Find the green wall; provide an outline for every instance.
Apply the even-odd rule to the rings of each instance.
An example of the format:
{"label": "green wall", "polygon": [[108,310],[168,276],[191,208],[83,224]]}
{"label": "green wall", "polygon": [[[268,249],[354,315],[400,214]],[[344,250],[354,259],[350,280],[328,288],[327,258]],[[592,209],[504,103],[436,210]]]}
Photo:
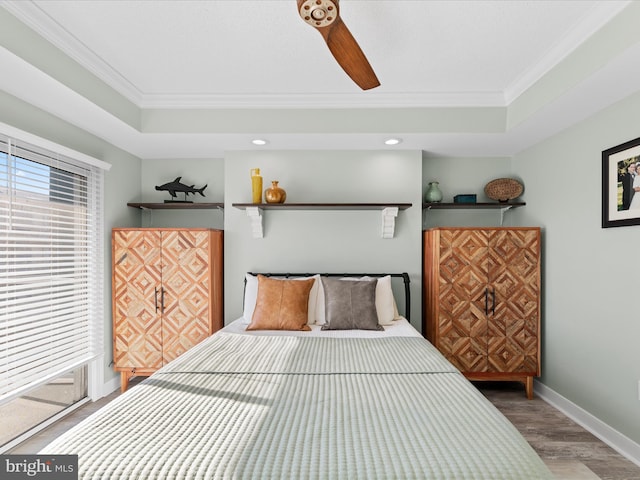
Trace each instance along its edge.
{"label": "green wall", "polygon": [[513,157],[513,171],[526,180],[527,207],[514,211],[518,222],[537,224],[543,227],[544,286],[543,299],[542,383],[636,442],[640,442],[640,426],[638,382],[640,378],[640,318],[636,278],[640,269],[640,257],[637,251],[640,239],[640,226],[601,229],[601,151],[639,137],[640,94],[636,94],[557,135]]}
{"label": "green wall", "polygon": [[[499,157],[450,158],[424,154],[422,164],[423,194],[425,193],[429,182],[438,181],[443,195],[443,202],[453,202],[454,196],[461,194],[476,194],[477,202],[491,202],[484,193],[484,186],[490,181],[496,178],[507,177],[515,177],[511,171],[511,158]],[[444,210],[434,209],[423,211],[423,225],[425,229],[438,226],[500,226],[502,218],[500,210],[469,210],[465,209],[457,210]],[[507,213],[503,217],[503,225],[510,225],[511,214]]]}
{"label": "green wall", "polygon": [[[421,151],[241,151],[226,153],[225,164],[225,316],[227,322],[241,316],[244,273],[248,271],[307,272],[409,272],[411,279],[412,309],[412,323],[420,329],[421,292]],[[231,207],[231,203],[251,203],[250,168],[261,168],[265,189],[276,179],[287,192],[287,202],[372,202],[413,203],[412,207],[400,212],[396,219],[395,237],[387,240],[381,237],[382,219],[380,210],[356,211],[311,211],[305,210],[263,211],[264,238],[253,238],[246,211]]]}

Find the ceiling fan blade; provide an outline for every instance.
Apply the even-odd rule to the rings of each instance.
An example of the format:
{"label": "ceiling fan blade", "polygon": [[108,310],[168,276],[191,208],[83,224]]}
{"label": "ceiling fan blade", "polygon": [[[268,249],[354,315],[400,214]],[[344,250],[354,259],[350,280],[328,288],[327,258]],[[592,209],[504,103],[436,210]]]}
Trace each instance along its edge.
{"label": "ceiling fan blade", "polygon": [[338,0],[297,0],[299,12],[302,18],[320,32],[328,46],[330,51],[338,63],[354,82],[364,90],[378,87],[380,83],[373,69],[353,36],[339,15]]}
{"label": "ceiling fan blade", "polygon": [[335,22],[330,26],[320,30],[332,54],[338,63],[357,85],[366,90],[377,87],[381,84],[363,52],[347,27],[341,19],[337,18]]}

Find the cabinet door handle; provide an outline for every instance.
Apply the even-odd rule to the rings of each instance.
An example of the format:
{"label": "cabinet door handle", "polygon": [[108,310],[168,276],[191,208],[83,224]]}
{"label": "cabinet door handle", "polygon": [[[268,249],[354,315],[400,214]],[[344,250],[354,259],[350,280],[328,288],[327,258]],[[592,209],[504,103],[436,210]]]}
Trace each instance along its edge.
{"label": "cabinet door handle", "polygon": [[488,315],[488,288],[485,288],[485,315]]}
{"label": "cabinet door handle", "polygon": [[155,311],[157,314],[158,310],[158,306],[157,291],[157,287],[154,287],[154,297]]}
{"label": "cabinet door handle", "polygon": [[161,287],[161,313],[164,313],[164,304],[165,292],[164,288]]}
{"label": "cabinet door handle", "polygon": [[495,288],[493,288],[492,293],[492,314],[495,315],[495,299],[496,297],[495,292]]}

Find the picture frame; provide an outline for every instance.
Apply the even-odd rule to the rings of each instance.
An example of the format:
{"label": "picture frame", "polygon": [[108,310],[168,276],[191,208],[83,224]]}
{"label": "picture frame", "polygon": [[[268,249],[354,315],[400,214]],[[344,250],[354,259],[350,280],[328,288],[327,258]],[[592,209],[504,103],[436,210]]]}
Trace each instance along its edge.
{"label": "picture frame", "polygon": [[[640,225],[640,191],[636,192],[633,188],[634,183],[640,189],[640,160],[640,137],[602,151],[602,228],[636,225]],[[638,175],[634,176],[636,168]]]}

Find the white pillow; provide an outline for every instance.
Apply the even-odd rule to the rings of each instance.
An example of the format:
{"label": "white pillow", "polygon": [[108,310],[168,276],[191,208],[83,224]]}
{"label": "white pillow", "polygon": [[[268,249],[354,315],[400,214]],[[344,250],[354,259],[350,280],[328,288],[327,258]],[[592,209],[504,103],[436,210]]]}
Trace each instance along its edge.
{"label": "white pillow", "polygon": [[[243,308],[243,323],[248,324],[251,322],[256,303],[258,288],[258,281],[256,276],[246,273],[246,281]],[[315,280],[309,295],[308,310],[308,324],[312,324],[315,323],[316,317],[316,309],[318,293],[321,286],[320,275],[315,275],[311,277],[304,277],[288,278],[292,280],[304,280],[310,278],[314,278]],[[270,277],[273,278],[282,278],[280,277]]]}
{"label": "white pillow", "polygon": [[[376,277],[378,280],[376,288],[376,308],[378,316],[378,323],[381,325],[390,325],[395,320],[400,318],[397,309],[391,286],[391,275],[381,277]],[[323,326],[326,322],[325,313],[325,305],[324,290],[322,286],[322,282],[316,281],[316,285],[319,285],[316,308],[316,323]],[[346,277],[340,278],[340,280],[352,281],[361,280],[370,280],[375,277]]]}
{"label": "white pillow", "polygon": [[393,300],[394,316],[393,321],[399,320],[404,318],[401,314],[400,316],[397,306],[397,304],[394,296]]}

